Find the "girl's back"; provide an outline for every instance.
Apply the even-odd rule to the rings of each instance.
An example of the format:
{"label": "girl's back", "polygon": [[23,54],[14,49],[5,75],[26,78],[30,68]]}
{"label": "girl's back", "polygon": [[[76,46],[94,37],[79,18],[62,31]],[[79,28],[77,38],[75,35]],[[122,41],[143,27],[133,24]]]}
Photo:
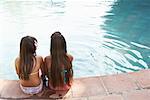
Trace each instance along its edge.
{"label": "girl's back", "polygon": [[43,60],[41,56],[36,56],[37,43],[37,39],[33,37],[29,36],[26,36],[22,38],[20,42],[20,46],[19,57],[16,58],[15,63],[16,71],[19,77],[20,87],[23,92],[29,94],[35,94],[41,92],[43,85],[43,83],[39,76],[39,72],[40,68],[42,71]]}
{"label": "girl's back", "polygon": [[[51,65],[52,61],[51,56],[46,56],[44,60],[46,69],[47,69],[47,72],[46,72],[49,79],[48,86],[50,89],[57,90],[66,90],[70,89],[72,82],[71,80],[68,85],[67,83],[66,85],[66,82],[63,86],[59,86],[53,87],[51,77],[51,72],[50,68],[51,70]],[[67,54],[67,55],[69,59],[71,63],[73,59],[73,57],[71,55]],[[62,72],[65,72],[67,70],[62,70]],[[64,83],[65,81],[67,77],[65,77]]]}
{"label": "girl's back", "polygon": [[45,57],[45,66],[47,73],[47,75],[49,79],[49,86],[51,89],[58,90],[62,90],[66,89],[65,90],[70,88],[73,77],[73,73],[72,64],[73,57],[67,53],[67,48],[66,41],[62,34],[60,32],[56,32],[52,34],[51,37],[50,55],[50,56]]}
{"label": "girl's back", "polygon": [[[41,56],[36,56],[36,58],[35,56],[36,60],[34,60],[33,68],[32,71],[29,76],[29,80],[25,80],[20,78],[20,83],[22,86],[29,87],[38,86],[40,84],[41,80],[39,76],[40,73],[39,73],[41,66],[42,68],[43,60]],[[15,62],[16,66],[16,70],[18,75],[20,74],[19,71],[19,61],[20,61],[19,57],[15,59],[17,60]]]}

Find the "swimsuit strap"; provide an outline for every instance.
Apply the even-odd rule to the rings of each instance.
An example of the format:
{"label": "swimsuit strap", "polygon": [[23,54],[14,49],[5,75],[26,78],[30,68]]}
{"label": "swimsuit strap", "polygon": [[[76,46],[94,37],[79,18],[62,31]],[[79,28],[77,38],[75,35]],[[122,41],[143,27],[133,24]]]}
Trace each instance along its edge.
{"label": "swimsuit strap", "polygon": [[65,69],[63,70],[64,80],[65,85],[67,81],[66,73],[67,75],[67,70]]}
{"label": "swimsuit strap", "polygon": [[32,73],[29,75],[33,75],[38,73],[40,71],[37,71]]}

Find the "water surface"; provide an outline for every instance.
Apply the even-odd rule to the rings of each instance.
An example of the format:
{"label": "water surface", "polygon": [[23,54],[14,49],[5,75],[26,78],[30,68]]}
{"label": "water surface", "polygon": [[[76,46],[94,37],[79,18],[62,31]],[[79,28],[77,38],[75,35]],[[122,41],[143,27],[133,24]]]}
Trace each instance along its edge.
{"label": "water surface", "polygon": [[67,42],[68,52],[73,55],[74,59],[73,63],[74,75],[76,77],[83,77],[101,75],[113,74],[117,73],[137,71],[141,69],[148,69],[150,66],[150,22],[150,15],[149,11],[150,7],[150,0],[85,0],[48,0],[38,1],[34,0],[30,1],[20,1],[16,0],[10,1],[5,1],[1,0],[0,3],[0,68],[0,79],[17,79],[17,76],[15,72],[14,59],[18,56],[20,39],[24,36],[29,35],[35,36],[38,40],[38,45],[37,54],[44,57],[49,54],[50,40],[50,36],[53,32],[58,31],[62,32],[65,37]]}

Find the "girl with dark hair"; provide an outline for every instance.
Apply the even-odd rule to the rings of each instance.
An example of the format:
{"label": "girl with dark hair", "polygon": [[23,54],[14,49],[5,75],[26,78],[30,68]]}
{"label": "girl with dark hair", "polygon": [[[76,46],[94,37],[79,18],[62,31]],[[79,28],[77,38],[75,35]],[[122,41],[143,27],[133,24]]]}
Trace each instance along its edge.
{"label": "girl with dark hair", "polygon": [[41,56],[37,56],[36,53],[36,49],[37,39],[33,37],[29,36],[26,36],[22,38],[20,44],[20,50],[19,57],[16,58],[15,63],[16,71],[19,77],[20,87],[23,92],[29,94],[34,94],[38,93],[42,90],[43,84],[43,83],[39,75],[39,73],[40,69],[43,73],[43,67],[42,69],[43,63],[43,58]]}
{"label": "girl with dark hair", "polygon": [[60,32],[56,32],[52,34],[51,39],[50,56],[46,56],[44,60],[44,64],[46,69],[46,73],[48,78],[48,87],[53,90],[66,90],[70,89],[72,82],[73,78],[73,74],[72,63],[73,57],[67,53],[67,48],[65,39],[61,33]]}

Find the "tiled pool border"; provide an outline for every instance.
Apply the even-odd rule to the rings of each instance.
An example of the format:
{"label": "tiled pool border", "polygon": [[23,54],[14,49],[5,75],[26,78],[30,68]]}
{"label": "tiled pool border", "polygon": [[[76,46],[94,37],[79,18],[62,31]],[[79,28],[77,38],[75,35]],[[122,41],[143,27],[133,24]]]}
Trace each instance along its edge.
{"label": "tiled pool border", "polygon": [[56,93],[53,92],[44,87],[43,91],[41,93],[34,95],[28,95],[23,93],[20,89],[19,85],[18,80],[0,80],[0,99],[45,99],[56,99],[77,100],[148,100],[150,97],[150,70],[148,69],[146,70],[141,70],[137,72],[126,73],[120,74],[111,75],[99,76],[83,78],[79,78],[75,79],[74,80],[72,87],[69,91],[59,91]]}

